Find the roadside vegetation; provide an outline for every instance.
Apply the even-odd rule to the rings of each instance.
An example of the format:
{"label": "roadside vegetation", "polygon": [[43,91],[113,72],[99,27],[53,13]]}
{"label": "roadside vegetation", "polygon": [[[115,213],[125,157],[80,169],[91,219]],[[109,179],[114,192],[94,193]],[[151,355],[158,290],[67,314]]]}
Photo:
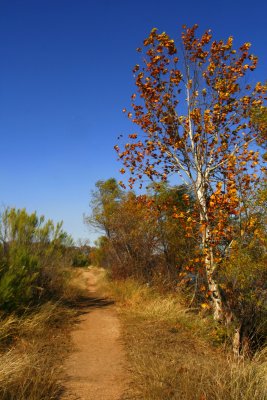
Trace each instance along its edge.
{"label": "roadside vegetation", "polygon": [[[225,323],[214,321],[205,274],[198,268],[188,267],[189,260],[199,256],[199,242],[197,232],[186,238],[184,228],[173,216],[173,206],[185,212],[193,208],[194,196],[183,187],[170,186],[166,183],[149,187],[146,195],[138,196],[132,191],[122,191],[114,179],[96,183],[96,189],[92,195],[92,214],[86,221],[106,233],[97,243],[91,254],[93,264],[104,268],[102,288],[106,295],[116,300],[123,323],[124,339],[132,375],[132,383],[125,399],[164,400],[176,399],[213,400],[267,399],[267,364],[266,341],[267,336],[266,269],[267,264],[265,242],[252,235],[235,239],[217,274],[222,295],[225,300]],[[250,213],[257,216],[257,228],[264,232],[266,217],[266,193],[261,185],[250,204]],[[232,224],[238,223],[234,218]]]}
{"label": "roadside vegetation", "polygon": [[[197,24],[190,28],[183,27],[181,42],[184,51],[164,32],[160,34],[154,27],[137,52],[142,53],[141,62],[134,67],[136,89],[128,116],[137,126],[137,133],[131,133],[125,142],[114,146],[123,167],[120,171],[128,177],[129,188],[112,178],[97,182],[91,198],[91,214],[85,218],[85,222],[102,233],[93,249],[85,244],[77,248],[59,224],[22,210],[6,209],[0,216],[0,396],[3,400],[40,400],[57,399],[61,391],[61,361],[68,346],[68,329],[73,313],[69,307],[82,292],[75,283],[75,267],[82,267],[90,263],[107,271],[103,283],[106,293],[117,301],[123,321],[124,335],[133,381],[126,398],[140,400],[267,400],[267,235],[266,136],[267,128],[266,85],[258,82],[253,86],[247,84],[250,73],[256,69],[258,60],[250,51],[250,43],[245,43],[235,50],[231,35],[227,40],[214,41],[210,30],[197,37]],[[134,184],[139,182],[139,190],[134,192]],[[171,184],[175,176],[180,185]]]}
{"label": "roadside vegetation", "polygon": [[[126,139],[119,137],[120,142],[114,147],[123,166],[120,171],[128,180],[128,192],[124,182],[113,179],[97,182],[91,200],[92,212],[86,222],[103,232],[92,254],[94,263],[107,269],[113,282],[113,295],[119,299],[126,326],[126,342],[133,367],[135,386],[132,399],[267,399],[266,377],[267,297],[267,262],[266,231],[267,223],[266,156],[266,85],[258,82],[252,86],[247,84],[250,73],[256,69],[258,58],[250,52],[251,44],[247,42],[235,49],[233,37],[218,41],[213,39],[210,29],[198,36],[198,25],[182,28],[181,40],[175,41],[166,33],[153,28],[137,52],[142,54],[139,62],[133,69],[136,91],[131,98],[131,106],[123,111],[137,127]],[[139,192],[134,191],[135,183],[139,183]],[[181,185],[171,185],[175,178]]]}
{"label": "roadside vegetation", "polygon": [[[100,238],[91,253],[93,264],[106,268],[115,280],[133,279],[148,286],[157,288],[161,293],[172,294],[183,300],[187,308],[212,315],[212,304],[206,278],[205,271],[202,267],[200,255],[200,239],[196,230],[188,237],[183,225],[173,217],[173,208],[190,215],[195,197],[182,186],[171,186],[166,183],[150,187],[145,195],[139,196],[132,191],[122,191],[114,178],[97,184],[97,188],[92,197],[92,214],[86,221],[107,234]],[[259,349],[266,344],[267,331],[266,274],[267,257],[265,240],[266,218],[266,190],[262,185],[250,200],[249,221],[254,220],[254,229],[262,232],[261,239],[252,234],[239,237],[232,241],[227,253],[215,273],[220,284],[220,290],[224,303],[225,321],[218,324],[223,336],[227,338],[227,342],[237,356],[242,355],[250,357]],[[238,226],[239,220],[233,218],[229,223]]]}
{"label": "roadside vegetation", "polygon": [[186,306],[185,298],[173,293],[161,293],[155,288],[140,283],[133,279],[115,280],[105,277],[102,282],[102,289],[109,296],[116,300],[123,325],[124,341],[127,352],[130,367],[131,379],[129,390],[125,396],[125,400],[220,400],[249,400],[254,399],[267,400],[267,359],[266,348],[262,348],[257,351],[252,359],[241,357],[234,357],[230,349],[228,333],[225,327],[219,326],[204,309],[200,312]]}
{"label": "roadside vegetation", "polygon": [[54,224],[51,220],[45,221],[44,217],[38,217],[36,213],[29,214],[23,209],[7,209],[2,212],[0,219],[0,363],[0,399],[5,400],[46,400],[57,399],[62,389],[62,362],[68,350],[70,324],[74,321],[75,312],[73,308],[69,307],[83,291],[78,284],[77,272],[70,268],[74,261],[83,260],[84,256],[79,254],[78,249],[73,249],[72,239],[62,230],[62,223]]}
{"label": "roadside vegetation", "polygon": [[[121,135],[115,149],[123,166],[120,171],[127,178],[129,190],[121,191],[127,183],[112,179],[97,182],[92,198],[92,214],[86,221],[103,232],[93,253],[94,263],[107,269],[111,280],[109,287],[120,305],[126,332],[125,340],[133,370],[133,389],[129,399],[160,400],[181,399],[212,400],[267,399],[266,379],[267,299],[267,263],[266,230],[267,214],[266,167],[266,85],[259,82],[249,85],[250,74],[257,68],[258,58],[250,52],[251,44],[247,42],[236,48],[233,37],[223,40],[214,40],[209,29],[198,36],[198,25],[183,27],[180,40],[174,40],[166,33],[153,28],[137,51],[142,54],[133,70],[136,88],[128,108],[123,110],[137,128],[125,138]],[[170,181],[183,183],[171,186]],[[138,192],[133,191],[138,182]]]}

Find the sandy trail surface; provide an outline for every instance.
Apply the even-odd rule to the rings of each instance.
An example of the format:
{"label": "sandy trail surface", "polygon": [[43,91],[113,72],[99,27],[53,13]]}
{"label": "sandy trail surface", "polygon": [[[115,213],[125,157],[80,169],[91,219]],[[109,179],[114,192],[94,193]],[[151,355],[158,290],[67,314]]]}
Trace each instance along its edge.
{"label": "sandy trail surface", "polygon": [[98,272],[94,269],[89,269],[84,271],[82,277],[85,281],[88,289],[88,298],[83,300],[79,308],[81,312],[76,326],[72,333],[73,351],[68,358],[64,367],[66,374],[65,392],[61,398],[63,400],[119,400],[125,391],[127,384],[126,362],[122,343],[120,339],[120,324],[112,303],[106,299],[102,298],[97,289],[97,278]]}

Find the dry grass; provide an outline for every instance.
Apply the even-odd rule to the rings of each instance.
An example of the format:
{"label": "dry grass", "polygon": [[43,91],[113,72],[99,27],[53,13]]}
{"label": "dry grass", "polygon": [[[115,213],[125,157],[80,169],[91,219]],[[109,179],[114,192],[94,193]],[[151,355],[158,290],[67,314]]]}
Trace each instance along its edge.
{"label": "dry grass", "polygon": [[75,316],[75,311],[63,303],[74,302],[75,298],[83,293],[83,288],[77,284],[80,282],[78,274],[70,282],[70,286],[66,286],[62,302],[55,303],[49,302],[35,309],[26,310],[22,316],[13,315],[0,319],[0,400],[49,400],[58,399],[62,390],[62,386],[61,381],[63,377],[62,367],[63,361],[68,351],[70,343],[70,339],[69,332],[71,324]]}
{"label": "dry grass", "polygon": [[74,302],[78,299],[77,298],[85,296],[87,293],[87,287],[86,283],[83,278],[82,280],[83,269],[81,268],[77,268],[70,270],[69,268],[66,272],[65,280],[61,296],[62,301],[70,302]]}
{"label": "dry grass", "polygon": [[123,282],[109,282],[105,279],[102,285],[108,294],[117,300],[124,324],[125,341],[132,373],[132,385],[125,399],[130,400],[241,400],[267,400],[267,351],[263,351],[255,356],[253,360],[234,360],[222,345],[218,345],[220,331],[208,317],[196,315],[185,308],[176,296],[171,295],[163,296],[152,289],[131,280]]}
{"label": "dry grass", "polygon": [[40,400],[57,399],[62,389],[60,382],[62,370],[60,366],[64,357],[67,352],[69,343],[68,328],[74,312],[58,304],[48,303],[37,309],[33,313],[19,317],[12,315],[1,321],[0,324],[1,329],[0,342],[1,349],[0,356],[0,398],[3,400]]}

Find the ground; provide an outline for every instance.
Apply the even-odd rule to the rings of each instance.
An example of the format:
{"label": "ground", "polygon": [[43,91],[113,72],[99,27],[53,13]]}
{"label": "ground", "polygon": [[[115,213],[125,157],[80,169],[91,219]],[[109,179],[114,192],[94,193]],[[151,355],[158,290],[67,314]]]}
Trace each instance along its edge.
{"label": "ground", "polygon": [[115,310],[113,302],[103,298],[97,287],[97,278],[98,272],[94,269],[89,269],[84,271],[82,276],[85,280],[88,292],[88,298],[82,301],[80,307],[80,314],[77,325],[73,331],[72,335],[73,349],[64,366],[66,377],[65,390],[61,400],[119,400],[126,389],[127,385],[127,368],[124,350],[121,335],[120,323]]}

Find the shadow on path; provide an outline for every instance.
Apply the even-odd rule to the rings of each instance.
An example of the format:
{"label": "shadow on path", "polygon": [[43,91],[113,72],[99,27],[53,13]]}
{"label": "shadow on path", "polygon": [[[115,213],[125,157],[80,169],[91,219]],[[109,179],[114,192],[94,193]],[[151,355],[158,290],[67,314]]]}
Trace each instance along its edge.
{"label": "shadow on path", "polygon": [[72,302],[67,302],[66,305],[71,308],[75,310],[77,314],[76,315],[78,316],[89,312],[95,309],[104,308],[112,305],[116,303],[114,301],[107,298],[102,297],[88,296],[81,296]]}

